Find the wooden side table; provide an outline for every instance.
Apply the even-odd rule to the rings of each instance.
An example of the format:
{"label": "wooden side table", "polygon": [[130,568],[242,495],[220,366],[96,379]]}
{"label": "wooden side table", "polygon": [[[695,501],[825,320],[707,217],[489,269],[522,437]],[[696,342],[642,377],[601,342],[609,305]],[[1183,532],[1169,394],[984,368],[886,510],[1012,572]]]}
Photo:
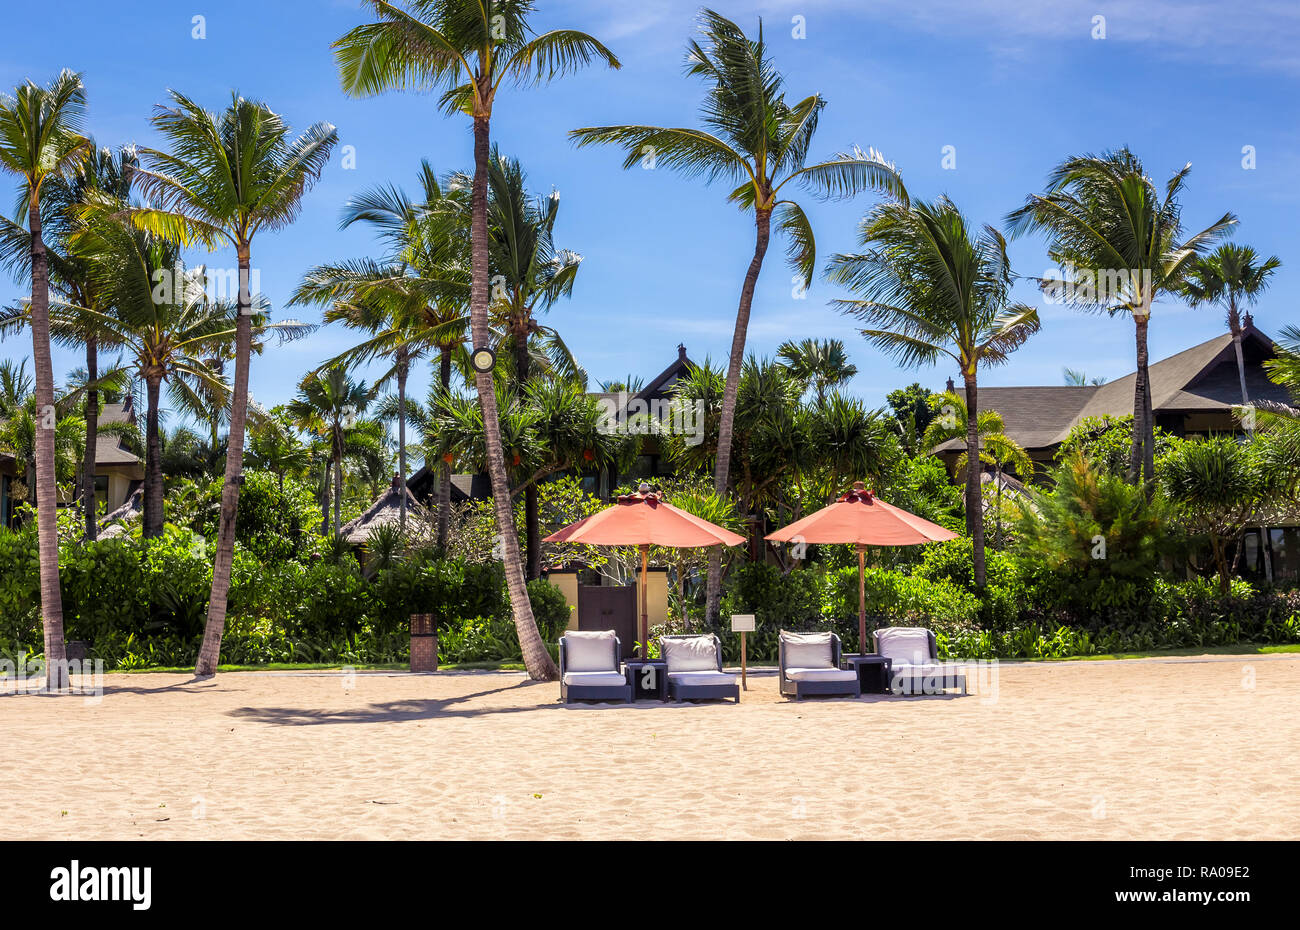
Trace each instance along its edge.
{"label": "wooden side table", "polygon": [[876,654],[846,655],[842,657],[842,668],[856,670],[858,677],[862,694],[872,693],[876,694],[888,692],[892,668],[892,659]]}
{"label": "wooden side table", "polygon": [[625,670],[633,686],[633,700],[651,699],[667,701],[667,683],[666,662],[661,659],[629,659],[624,662]]}

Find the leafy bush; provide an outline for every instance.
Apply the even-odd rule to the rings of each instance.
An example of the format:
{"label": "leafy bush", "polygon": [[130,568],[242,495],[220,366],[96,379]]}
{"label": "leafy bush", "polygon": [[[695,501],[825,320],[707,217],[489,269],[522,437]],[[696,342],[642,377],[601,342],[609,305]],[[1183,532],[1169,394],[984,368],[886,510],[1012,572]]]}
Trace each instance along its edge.
{"label": "leafy bush", "polygon": [[1065,460],[1056,471],[1054,490],[1034,495],[1034,507],[1024,509],[1020,529],[1020,550],[1023,556],[1050,571],[1054,585],[1047,595],[1053,603],[1095,615],[1142,608],[1150,601],[1162,554],[1169,548],[1169,505],[1159,494],[1149,500],[1144,489],[1127,484],[1121,477],[1098,470],[1080,453]]}
{"label": "leafy bush", "polygon": [[[973,628],[980,604],[973,595],[954,584],[877,568],[868,568],[864,576],[865,608],[868,634],[881,626],[906,624],[953,632]],[[846,651],[858,651],[858,573],[856,565],[829,572],[823,614],[832,620]]]}
{"label": "leafy bush", "polygon": [[497,618],[508,615],[503,566],[498,562],[469,563],[453,558],[434,558],[431,554],[408,560],[397,561],[378,575],[374,586],[377,603],[381,606],[375,618],[376,629],[385,632],[408,630],[410,614],[431,613],[440,630],[465,620],[477,617]]}
{"label": "leafy bush", "polygon": [[569,624],[571,613],[571,609],[561,591],[547,580],[538,578],[528,582],[527,589],[534,616],[543,641],[550,643],[557,641]]}
{"label": "leafy bush", "polygon": [[39,554],[34,523],[14,532],[0,526],[0,655],[12,656],[21,651],[43,652],[39,605]]}
{"label": "leafy bush", "polygon": [[[307,485],[292,479],[285,479],[283,491],[278,476],[268,472],[248,470],[241,488],[236,529],[236,541],[263,560],[288,559],[302,557],[309,543],[309,535],[304,532],[319,524],[319,512],[313,492]],[[216,480],[200,492],[200,499],[194,507],[196,518],[191,528],[201,533],[211,542],[216,542],[222,482]]]}

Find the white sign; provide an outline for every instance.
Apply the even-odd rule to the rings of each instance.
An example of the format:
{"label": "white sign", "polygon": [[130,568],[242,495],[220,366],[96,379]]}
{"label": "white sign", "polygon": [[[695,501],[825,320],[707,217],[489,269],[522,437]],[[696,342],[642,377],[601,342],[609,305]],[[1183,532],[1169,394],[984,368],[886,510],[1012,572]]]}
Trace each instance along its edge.
{"label": "white sign", "polygon": [[732,632],[751,632],[755,631],[755,615],[731,615],[731,626]]}

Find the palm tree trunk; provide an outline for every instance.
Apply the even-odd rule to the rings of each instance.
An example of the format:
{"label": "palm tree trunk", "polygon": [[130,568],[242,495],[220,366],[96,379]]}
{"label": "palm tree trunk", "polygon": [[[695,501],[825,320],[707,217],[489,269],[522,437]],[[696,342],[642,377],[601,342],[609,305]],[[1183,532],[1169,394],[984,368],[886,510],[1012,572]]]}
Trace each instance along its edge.
{"label": "palm tree trunk", "polygon": [[397,375],[399,407],[398,418],[399,444],[399,492],[400,496],[399,507],[399,525],[401,532],[405,534],[407,511],[407,494],[406,485],[407,465],[406,442],[406,382],[410,363],[406,360],[403,349],[403,357],[399,359]]}
{"label": "palm tree trunk", "polygon": [[145,486],[143,497],[142,535],[146,539],[163,535],[164,515],[163,476],[161,466],[161,447],[159,434],[158,409],[161,382],[158,377],[151,375],[146,378],[146,387],[148,408],[146,418],[146,453]]}
{"label": "palm tree trunk", "polygon": [[1243,335],[1239,312],[1235,302],[1235,298],[1230,297],[1228,309],[1228,323],[1232,338],[1238,370],[1241,395],[1243,405],[1250,404],[1246,381],[1242,341]]}
{"label": "palm tree trunk", "polygon": [[341,525],[342,470],[341,465],[341,450],[337,448],[332,459],[331,468],[333,480],[333,534],[338,535]]}
{"label": "palm tree trunk", "polygon": [[1148,435],[1153,436],[1153,427],[1148,422],[1150,406],[1148,375],[1148,348],[1147,341],[1149,317],[1135,314],[1136,367],[1134,405],[1134,411],[1128,479],[1130,483],[1137,484],[1142,481],[1144,465],[1147,459]]}
{"label": "palm tree trunk", "polygon": [[36,405],[35,468],[35,495],[37,506],[41,602],[47,689],[63,689],[68,683],[58,557],[57,514],[57,487],[55,469],[55,419],[48,294],[48,268],[37,197],[32,195],[29,205],[32,281],[31,314]]}
{"label": "palm tree trunk", "polygon": [[[720,417],[718,446],[715,475],[715,493],[720,497],[725,496],[728,487],[732,437],[738,387],[742,365],[753,296],[770,238],[770,210],[758,209],[756,213],[756,236],[755,249],[743,285],[738,308]],[[718,616],[721,584],[721,547],[710,547],[706,589],[706,624],[715,624]]]}
{"label": "palm tree trunk", "polygon": [[985,548],[982,501],[980,483],[981,469],[979,453],[978,400],[977,375],[972,373],[965,376],[965,395],[967,410],[967,459],[965,495],[966,501],[966,524],[973,541],[973,562],[976,587],[982,589],[985,585]]}
{"label": "palm tree trunk", "polygon": [[249,371],[251,356],[251,295],[249,291],[250,251],[245,243],[238,248],[239,285],[234,384],[231,402],[227,451],[219,521],[217,550],[214,561],[212,586],[203,640],[196,663],[195,674],[202,677],[214,674],[217,668],[226,617],[238,504],[241,483],[248,398]]}
{"label": "palm tree trunk", "polygon": [[[475,384],[483,415],[486,455],[498,530],[503,544],[506,581],[522,655],[529,675],[535,680],[557,680],[558,670],[540,636],[528,596],[520,555],[499,429],[499,419],[493,380],[491,372],[475,372]],[[489,156],[489,116],[475,114],[474,119],[474,145],[475,169],[471,205],[471,240],[472,262],[471,293],[471,328],[475,347],[489,346],[488,306],[489,268],[487,215],[487,168]]]}
{"label": "palm tree trunk", "polygon": [[87,335],[86,342],[87,391],[85,405],[86,438],[83,465],[82,503],[85,520],[84,539],[94,541],[97,537],[97,498],[95,488],[97,429],[99,406],[99,394],[94,385],[98,377],[97,354],[97,338],[93,333]]}
{"label": "palm tree trunk", "polygon": [[[440,473],[438,494],[437,535],[437,545],[440,550],[446,548],[449,529],[451,474],[451,465],[444,459],[439,459]],[[441,348],[440,371],[440,380],[443,396],[449,394],[451,379],[451,347],[445,346]]]}
{"label": "palm tree trunk", "polygon": [[[532,580],[540,577],[540,537],[539,503],[537,485],[534,481],[527,485],[524,491],[525,519],[525,549],[524,560],[527,580]],[[516,373],[521,393],[530,375],[530,363],[528,339],[528,326],[523,326],[515,335],[515,351]]]}

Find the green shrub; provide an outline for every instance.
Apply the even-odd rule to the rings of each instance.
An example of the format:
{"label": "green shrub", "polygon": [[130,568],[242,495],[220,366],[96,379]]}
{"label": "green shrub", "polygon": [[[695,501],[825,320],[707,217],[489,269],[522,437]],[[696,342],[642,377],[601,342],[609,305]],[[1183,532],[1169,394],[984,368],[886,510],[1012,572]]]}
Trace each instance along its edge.
{"label": "green shrub", "polygon": [[535,620],[543,640],[549,643],[556,642],[570,623],[571,609],[561,591],[547,580],[539,578],[528,582],[527,589]]}
{"label": "green shrub", "polygon": [[[864,574],[864,600],[868,632],[886,625],[916,625],[939,631],[955,632],[973,628],[979,608],[978,598],[955,584],[870,567]],[[829,572],[823,611],[824,616],[831,620],[847,651],[858,651],[858,569],[853,566]]]}
{"label": "green shrub", "polygon": [[378,574],[374,587],[378,610],[375,619],[375,628],[383,633],[408,630],[410,614],[431,613],[440,630],[465,620],[477,617],[501,617],[508,614],[503,567],[500,562],[468,563],[458,559],[423,556],[414,559],[398,561]]}
{"label": "green shrub", "polygon": [[39,605],[39,552],[34,524],[15,532],[0,526],[0,654],[12,657],[22,650],[31,653],[43,652]]}
{"label": "green shrub", "polygon": [[[265,561],[299,558],[305,555],[310,542],[310,530],[319,523],[320,514],[313,491],[306,485],[293,479],[285,479],[283,491],[277,476],[269,472],[250,470],[245,472],[244,483],[240,490],[238,517],[236,524],[236,541]],[[192,528],[214,544],[217,534],[222,482],[214,481],[201,492],[202,498],[196,508],[197,518]]]}

